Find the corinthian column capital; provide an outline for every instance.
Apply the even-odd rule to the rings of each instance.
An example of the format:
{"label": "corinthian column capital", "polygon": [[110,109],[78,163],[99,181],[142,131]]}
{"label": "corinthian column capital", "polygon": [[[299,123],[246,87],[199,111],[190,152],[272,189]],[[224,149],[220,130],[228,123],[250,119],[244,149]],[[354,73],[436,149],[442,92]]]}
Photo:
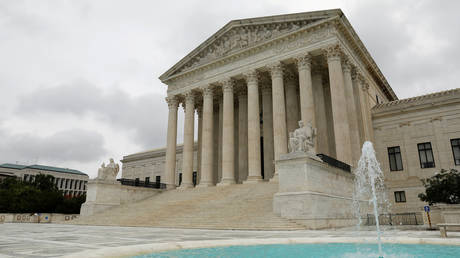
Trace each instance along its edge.
{"label": "corinthian column capital", "polygon": [[329,61],[333,61],[337,60],[340,61],[341,57],[343,52],[341,46],[337,44],[330,46],[325,48],[324,50],[326,53],[327,59],[329,63]]}
{"label": "corinthian column capital", "polygon": [[272,78],[282,77],[283,75],[283,66],[281,62],[278,61],[273,63],[269,65],[268,64],[268,68],[270,69],[270,71]]}
{"label": "corinthian column capital", "polygon": [[345,57],[342,63],[342,69],[344,73],[350,73],[353,65],[350,60],[349,60],[346,58]]}
{"label": "corinthian column capital", "polygon": [[208,97],[213,97],[214,91],[214,89],[210,86],[205,86],[207,87],[202,87],[201,89],[203,94],[203,98]]}
{"label": "corinthian column capital", "polygon": [[178,98],[175,96],[169,96],[165,98],[166,102],[168,103],[168,107],[169,109],[178,108],[179,102]]}
{"label": "corinthian column capital", "polygon": [[222,84],[223,91],[225,92],[229,91],[233,91],[234,86],[234,82],[231,78],[227,78],[219,82]]}
{"label": "corinthian column capital", "polygon": [[311,69],[311,64],[312,60],[311,55],[307,54],[303,54],[301,55],[297,55],[299,56],[295,57],[295,60],[299,70],[310,69]]}
{"label": "corinthian column capital", "polygon": [[196,97],[195,93],[191,91],[189,91],[184,94],[185,102],[186,104],[190,104],[193,105],[195,101],[195,97]]}
{"label": "corinthian column capital", "polygon": [[258,72],[255,70],[250,70],[244,73],[244,77],[246,81],[248,84],[252,83],[257,84],[259,79]]}

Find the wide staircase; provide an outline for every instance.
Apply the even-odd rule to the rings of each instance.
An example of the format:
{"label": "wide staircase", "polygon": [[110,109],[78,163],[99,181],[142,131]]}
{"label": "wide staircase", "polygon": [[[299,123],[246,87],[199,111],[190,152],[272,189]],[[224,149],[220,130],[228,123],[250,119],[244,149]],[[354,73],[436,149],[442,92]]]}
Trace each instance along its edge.
{"label": "wide staircase", "polygon": [[273,196],[278,191],[278,183],[263,182],[255,184],[241,184],[225,186],[166,191],[150,198],[134,203],[126,204],[89,217],[84,217],[72,222],[77,224],[100,225],[141,226],[181,228],[224,229],[267,230],[295,230],[306,229],[302,225],[275,215],[272,210]]}

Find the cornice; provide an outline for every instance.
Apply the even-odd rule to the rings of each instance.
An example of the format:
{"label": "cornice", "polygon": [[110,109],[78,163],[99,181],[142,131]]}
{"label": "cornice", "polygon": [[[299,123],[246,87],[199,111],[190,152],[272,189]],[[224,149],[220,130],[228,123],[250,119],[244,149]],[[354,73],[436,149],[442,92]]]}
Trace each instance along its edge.
{"label": "cornice", "polygon": [[[375,62],[345,16],[340,9],[329,10],[307,13],[274,16],[232,21],[227,24],[190,53],[160,77],[163,83],[168,84],[173,84],[179,80],[187,80],[187,78],[194,78],[205,71],[222,66],[230,62],[233,62],[249,55],[257,53],[275,45],[292,39],[304,33],[311,33],[316,30],[326,27],[333,27],[341,34],[350,46],[350,50],[354,52],[363,64],[363,69],[365,69],[379,87],[390,100],[396,100],[398,99]],[[279,35],[279,36],[229,53],[223,56],[184,71],[174,74],[180,67],[184,65],[197,55],[212,44],[221,36],[230,30],[239,26],[252,25],[268,23],[293,21],[300,19],[306,19],[307,17],[320,19],[292,32]]]}
{"label": "cornice", "polygon": [[[202,51],[209,47],[222,37],[226,33],[235,28],[239,27],[259,25],[263,25],[276,23],[297,22],[303,20],[310,20],[321,19],[323,20],[332,17],[339,16],[343,12],[339,9],[332,9],[330,10],[324,10],[320,11],[299,13],[279,15],[235,20],[231,21],[224,26],[178,62],[159,77],[160,81],[165,82],[176,76],[171,75],[191,60]],[[253,46],[257,47],[258,43]],[[218,59],[213,61],[220,61]],[[179,73],[184,75],[185,73]],[[195,70],[193,69],[189,71]]]}
{"label": "cornice", "polygon": [[336,16],[330,18],[311,23],[304,27],[292,32],[280,35],[280,36],[253,45],[239,50],[206,63],[185,71],[176,74],[170,75],[166,73],[159,78],[163,83],[167,84],[170,82],[180,78],[185,78],[193,75],[197,73],[202,72],[227,63],[248,55],[261,51],[274,45],[279,42],[282,42],[295,37],[300,34],[313,31],[322,28],[330,22],[331,20],[340,18]]}
{"label": "cornice", "polygon": [[[123,157],[122,161],[120,162],[124,163],[152,158],[162,157],[166,155],[166,148],[157,148],[159,149],[154,149],[142,152],[131,154]],[[183,151],[183,144],[178,144],[176,147],[176,154],[181,154]],[[194,151],[197,151],[198,147],[198,145],[196,141],[194,144]]]}
{"label": "cornice", "polygon": [[421,109],[434,106],[445,105],[455,103],[460,103],[460,88],[456,88],[458,89],[453,89],[409,98],[378,104],[374,106],[371,110],[373,116],[378,117],[383,116],[394,113],[399,113],[403,111],[408,111]]}

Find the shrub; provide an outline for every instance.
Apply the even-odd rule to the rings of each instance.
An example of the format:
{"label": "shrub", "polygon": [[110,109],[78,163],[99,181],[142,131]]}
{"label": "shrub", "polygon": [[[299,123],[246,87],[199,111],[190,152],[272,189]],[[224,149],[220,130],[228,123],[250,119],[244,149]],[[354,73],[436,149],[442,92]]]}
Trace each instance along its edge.
{"label": "shrub", "polygon": [[460,174],[457,170],[453,169],[449,171],[442,169],[441,171],[432,177],[427,179],[423,179],[422,182],[425,188],[425,193],[420,193],[418,196],[421,200],[430,204],[431,205],[437,203],[456,204],[460,204]]}

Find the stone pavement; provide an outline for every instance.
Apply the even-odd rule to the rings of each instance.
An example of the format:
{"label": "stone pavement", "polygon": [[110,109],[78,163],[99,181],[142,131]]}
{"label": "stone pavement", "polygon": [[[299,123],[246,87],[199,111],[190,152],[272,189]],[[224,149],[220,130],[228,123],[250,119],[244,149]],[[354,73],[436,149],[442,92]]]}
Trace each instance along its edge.
{"label": "stone pavement", "polygon": [[[53,224],[6,223],[0,225],[0,257],[57,257],[92,249],[99,249],[109,247],[127,246],[145,244],[203,240],[259,239],[278,238],[350,237],[365,236],[371,237],[375,236],[375,232],[368,230],[357,232],[352,229],[327,230],[315,231],[308,230],[296,231],[255,231],[221,230],[177,229],[142,227],[92,226]],[[421,238],[440,238],[439,231],[408,230],[404,231],[397,229],[386,229],[384,236],[403,236]],[[449,238],[460,239],[460,233],[449,232]]]}

